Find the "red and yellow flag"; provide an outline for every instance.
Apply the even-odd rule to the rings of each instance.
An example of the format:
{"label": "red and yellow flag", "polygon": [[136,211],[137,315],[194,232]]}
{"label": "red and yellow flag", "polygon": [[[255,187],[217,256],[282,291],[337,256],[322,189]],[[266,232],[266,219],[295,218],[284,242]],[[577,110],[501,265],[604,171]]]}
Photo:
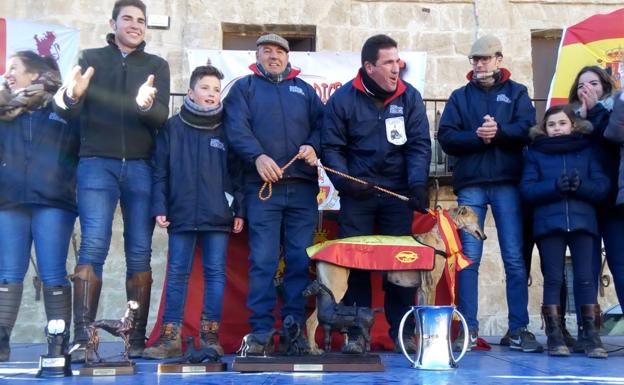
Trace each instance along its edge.
{"label": "red and yellow flag", "polygon": [[600,14],[590,17],[575,25],[568,27],[564,30],[559,51],[555,74],[552,81],[549,94],[549,105],[567,104],[570,89],[579,70],[583,67],[589,65],[597,65],[607,70],[613,78],[618,88],[622,88],[622,77],[624,73],[624,8],[608,14]]}

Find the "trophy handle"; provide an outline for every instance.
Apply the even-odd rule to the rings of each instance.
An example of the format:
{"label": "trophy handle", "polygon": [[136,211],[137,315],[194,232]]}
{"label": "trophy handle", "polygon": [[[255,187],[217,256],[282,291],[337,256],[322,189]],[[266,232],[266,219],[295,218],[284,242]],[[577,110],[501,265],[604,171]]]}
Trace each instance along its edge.
{"label": "trophy handle", "polygon": [[413,313],[415,313],[414,317],[416,318],[415,323],[418,324],[417,309],[416,307],[411,307],[404,315],[400,322],[398,334],[398,338],[401,349],[405,357],[409,360],[413,367],[415,367],[416,363],[409,355],[406,350],[404,345],[403,336],[403,332],[406,320]]}
{"label": "trophy handle", "polygon": [[465,354],[467,350],[470,336],[468,326],[466,321],[463,315],[454,307],[453,312],[457,314],[461,322],[462,326],[464,330],[464,338],[462,350],[459,356],[455,358],[452,353],[451,342],[449,338],[449,346],[451,354],[451,358],[453,365],[454,365],[462,359]]}

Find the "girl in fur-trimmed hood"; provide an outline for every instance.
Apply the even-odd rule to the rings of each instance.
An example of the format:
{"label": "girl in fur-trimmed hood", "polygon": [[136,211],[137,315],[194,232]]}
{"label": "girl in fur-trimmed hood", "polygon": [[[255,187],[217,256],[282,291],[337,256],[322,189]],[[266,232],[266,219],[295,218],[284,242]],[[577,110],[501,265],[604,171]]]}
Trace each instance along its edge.
{"label": "girl in fur-trimmed hood", "polygon": [[592,131],[590,123],[578,117],[570,106],[559,105],[548,109],[541,125],[531,128],[530,135],[533,141],[525,153],[524,169],[520,187],[522,197],[533,210],[533,232],[539,250],[544,278],[544,287],[542,313],[546,323],[547,347],[549,355],[566,356],[570,354],[563,338],[561,323],[562,311],[560,298],[566,247],[571,249],[574,272],[574,296],[581,309],[582,321],[579,325],[579,337],[589,358],[607,358],[607,351],[603,348],[595,323],[595,314],[599,314],[592,270],[592,255],[595,237],[598,233],[595,205],[607,196],[609,189],[609,180],[598,160],[589,135]]}

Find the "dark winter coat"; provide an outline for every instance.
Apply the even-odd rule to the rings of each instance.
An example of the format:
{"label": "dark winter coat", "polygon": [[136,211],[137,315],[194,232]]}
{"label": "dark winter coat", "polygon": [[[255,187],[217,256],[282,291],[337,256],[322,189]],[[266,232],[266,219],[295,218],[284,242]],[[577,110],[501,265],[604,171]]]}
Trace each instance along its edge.
{"label": "dark winter coat", "polygon": [[76,211],[76,171],[78,159],[79,135],[75,124],[70,124],[54,112],[52,105],[30,112],[24,112],[14,119],[9,121],[0,120],[0,208],[8,208],[26,204],[44,205]]}
{"label": "dark winter coat", "polygon": [[[353,176],[399,192],[405,192],[411,188],[426,185],[431,157],[431,143],[428,122],[424,105],[421,95],[414,87],[399,80],[396,92],[379,107],[373,99],[366,93],[359,71],[357,77],[342,86],[331,96],[327,104],[322,135],[322,160],[325,165]],[[392,137],[392,126],[388,122],[401,121],[405,131]],[[330,173],[331,180],[339,186],[342,178]]]}
{"label": "dark winter coat", "polygon": [[[511,80],[509,71],[502,68],[502,78],[490,88],[483,88],[472,81],[452,93],[446,105],[439,124],[438,139],[444,151],[455,158],[453,165],[453,187],[456,192],[465,187],[487,183],[517,183],[522,173],[522,151],[529,141],[529,130],[535,123],[535,111],[525,86]],[[491,115],[498,124],[498,131],[489,145],[476,135],[477,128],[483,125],[485,115]],[[472,71],[467,77],[472,80]]]}
{"label": "dark winter coat", "polygon": [[201,129],[193,127],[181,117],[190,113],[183,106],[181,113],[170,118],[157,136],[154,159],[154,167],[152,193],[152,208],[151,212],[153,216],[166,215],[170,225],[167,230],[171,233],[185,231],[231,231],[234,216],[244,217],[241,187],[241,167],[229,151],[227,141],[221,124],[212,129]]}
{"label": "dark winter coat", "polygon": [[[570,135],[555,137],[540,136],[529,146],[524,155],[524,169],[520,185],[521,198],[533,209],[533,231],[536,238],[541,236],[559,232],[583,231],[596,235],[598,231],[596,216],[595,205],[607,196],[610,181],[604,172],[589,138],[580,134],[576,133]],[[577,191],[562,193],[556,187],[558,179],[563,172],[569,175],[574,172],[578,173],[581,182]]]}
{"label": "dark winter coat", "polygon": [[[255,73],[237,80],[230,90],[224,101],[224,126],[231,147],[244,162],[245,182],[262,182],[254,162],[260,155],[265,154],[274,160],[278,166],[282,167],[298,153],[300,146],[305,144],[313,147],[318,155],[320,151],[320,127],[322,123],[323,104],[313,88],[309,84],[297,77],[299,71],[294,68],[282,82],[275,83],[264,77],[254,64],[250,68]],[[283,180],[295,178],[310,180],[317,183],[318,179],[316,167],[310,166],[302,160],[297,160],[284,172]]]}
{"label": "dark winter coat", "polygon": [[621,92],[614,97],[615,101],[608,125],[604,133],[605,138],[619,145],[620,151],[619,173],[618,184],[618,191],[616,200],[616,204],[620,205],[624,205],[624,92]]}

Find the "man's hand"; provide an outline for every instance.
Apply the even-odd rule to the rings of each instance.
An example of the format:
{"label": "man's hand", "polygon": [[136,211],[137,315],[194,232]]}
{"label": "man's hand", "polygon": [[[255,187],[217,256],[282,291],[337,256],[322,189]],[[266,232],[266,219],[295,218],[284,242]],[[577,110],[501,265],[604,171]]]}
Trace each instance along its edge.
{"label": "man's hand", "polygon": [[66,96],[73,101],[76,102],[84,95],[95,72],[93,67],[89,66],[83,75],[81,66],[77,66],[79,65],[73,67],[66,79],[64,86],[66,89]]}
{"label": "man's hand", "polygon": [[301,145],[299,149],[299,152],[297,156],[299,159],[303,159],[308,165],[315,167],[317,162],[318,157],[317,159],[316,153],[313,147],[309,145]]}
{"label": "man's hand", "polygon": [[170,224],[169,220],[168,222],[167,220],[167,216],[163,215],[160,215],[155,217],[156,222],[160,228],[167,228]]}
{"label": "man's hand", "polygon": [[280,180],[283,176],[283,172],[273,159],[266,155],[262,154],[256,159],[255,163],[257,171],[260,176],[264,182],[270,182],[274,183]]}
{"label": "man's hand", "polygon": [[243,230],[244,224],[244,219],[239,217],[235,217],[234,220],[232,230],[233,233],[239,233]]}
{"label": "man's hand", "polygon": [[478,137],[482,139],[484,143],[489,144],[495,136],[497,132],[498,128],[497,123],[494,118],[489,115],[484,115],[484,121],[481,127],[477,128],[476,132]]}
{"label": "man's hand", "polygon": [[147,79],[145,83],[143,83],[139,89],[135,100],[137,104],[140,108],[144,110],[148,110],[152,105],[156,95],[157,89],[153,86],[155,77],[154,75],[150,74]]}

